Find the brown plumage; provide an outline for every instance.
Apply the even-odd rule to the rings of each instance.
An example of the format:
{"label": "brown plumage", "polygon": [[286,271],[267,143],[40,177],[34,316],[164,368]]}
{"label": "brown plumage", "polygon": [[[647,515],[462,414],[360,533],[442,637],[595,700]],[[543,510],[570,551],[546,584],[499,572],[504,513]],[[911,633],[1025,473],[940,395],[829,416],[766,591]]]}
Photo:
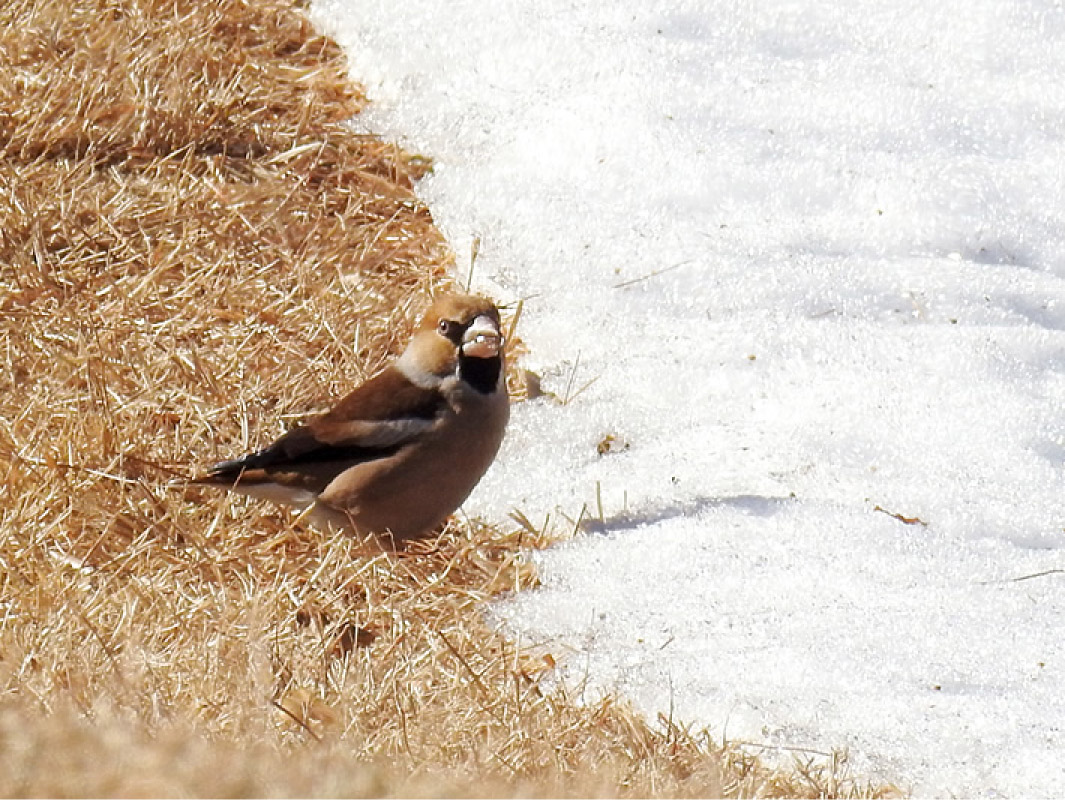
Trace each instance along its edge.
{"label": "brown plumage", "polygon": [[310,519],[336,527],[406,539],[432,532],[463,502],[495,458],[510,413],[504,380],[503,345],[498,311],[489,300],[475,296],[455,295],[439,298],[428,311],[401,357],[339,401],[334,408],[287,432],[268,447],[244,457],[214,465],[193,483],[222,486],[237,492],[306,509]]}

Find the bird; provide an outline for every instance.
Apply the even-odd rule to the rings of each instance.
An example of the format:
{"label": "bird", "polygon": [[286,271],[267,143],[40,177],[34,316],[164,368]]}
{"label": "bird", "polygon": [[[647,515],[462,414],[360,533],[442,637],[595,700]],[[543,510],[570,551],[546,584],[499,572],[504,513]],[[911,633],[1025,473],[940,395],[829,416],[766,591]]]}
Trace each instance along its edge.
{"label": "bird", "polygon": [[190,481],[296,507],[314,524],[398,542],[430,535],[464,502],[494,460],[502,442],[510,411],[504,372],[504,341],[498,308],[488,298],[472,295],[449,294],[436,298],[417,327],[407,347],[397,359],[341,399],[334,407],[289,430],[269,446],[240,458],[218,462]]}

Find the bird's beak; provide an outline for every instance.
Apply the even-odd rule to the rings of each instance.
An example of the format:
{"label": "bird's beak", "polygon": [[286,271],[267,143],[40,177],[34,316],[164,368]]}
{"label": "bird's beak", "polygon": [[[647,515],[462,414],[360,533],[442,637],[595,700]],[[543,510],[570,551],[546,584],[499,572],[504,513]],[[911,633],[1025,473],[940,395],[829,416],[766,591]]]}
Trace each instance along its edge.
{"label": "bird's beak", "polygon": [[476,358],[492,358],[498,356],[503,346],[503,338],[496,322],[488,316],[482,315],[474,319],[464,333],[461,349],[464,356]]}

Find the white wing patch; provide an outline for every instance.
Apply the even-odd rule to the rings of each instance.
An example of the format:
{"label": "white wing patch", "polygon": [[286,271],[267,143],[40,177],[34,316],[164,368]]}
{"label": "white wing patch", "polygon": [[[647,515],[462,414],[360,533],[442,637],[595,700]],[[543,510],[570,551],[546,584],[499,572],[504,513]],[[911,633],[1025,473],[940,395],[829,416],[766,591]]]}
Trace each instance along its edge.
{"label": "white wing patch", "polygon": [[356,420],[334,426],[329,435],[329,444],[340,447],[347,446],[371,448],[387,448],[401,445],[425,433],[436,424],[435,420],[410,417],[396,420]]}

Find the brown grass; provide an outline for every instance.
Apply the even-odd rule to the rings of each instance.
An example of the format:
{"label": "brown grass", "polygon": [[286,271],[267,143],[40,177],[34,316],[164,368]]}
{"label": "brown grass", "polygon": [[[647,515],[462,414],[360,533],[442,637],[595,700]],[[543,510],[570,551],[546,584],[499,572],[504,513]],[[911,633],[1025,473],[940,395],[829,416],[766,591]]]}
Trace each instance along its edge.
{"label": "brown grass", "polygon": [[518,651],[482,620],[488,598],[536,583],[521,548],[544,543],[537,533],[459,523],[402,553],[367,555],[351,539],[302,528],[278,509],[183,485],[197,466],[267,443],[295,418],[322,408],[397,352],[430,292],[448,285],[452,256],[409,187],[425,166],[390,145],[352,134],[343,124],[364,101],[346,81],[341,53],[284,0],[89,0],[9,0],[0,9],[0,451],[5,497],[0,510],[0,794],[11,795],[794,795],[877,793],[832,763],[779,773],[673,725],[650,726],[615,700],[584,706],[540,685],[551,658]]}

